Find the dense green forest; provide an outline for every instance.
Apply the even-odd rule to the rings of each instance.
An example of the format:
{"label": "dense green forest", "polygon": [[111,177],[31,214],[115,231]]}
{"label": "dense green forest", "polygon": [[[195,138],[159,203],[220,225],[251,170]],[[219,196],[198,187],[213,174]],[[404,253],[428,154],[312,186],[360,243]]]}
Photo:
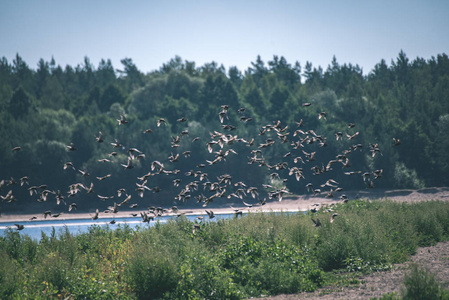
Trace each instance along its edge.
{"label": "dense green forest", "polygon": [[[214,62],[198,67],[194,62],[176,57],[161,66],[159,70],[145,74],[128,58],[123,59],[121,69],[115,69],[110,60],[102,60],[96,68],[86,56],[82,64],[63,68],[54,61],[40,60],[36,69],[31,68],[18,54],[11,63],[4,56],[0,61],[0,174],[3,211],[18,209],[24,205],[53,208],[57,203],[52,196],[46,199],[42,192],[54,193],[61,202],[76,202],[79,209],[86,210],[119,202],[116,190],[123,188],[136,200],[169,205],[217,199],[238,193],[240,180],[246,184],[244,192],[250,194],[249,187],[257,188],[258,195],[253,198],[276,198],[286,191],[297,194],[312,193],[306,186],[309,182],[316,188],[332,178],[343,191],[372,187],[379,188],[417,188],[448,185],[449,157],[449,59],[445,53],[427,60],[420,58],[410,60],[403,51],[389,65],[382,59],[366,76],[358,65],[339,64],[335,56],[325,70],[310,63],[288,63],[284,57],[275,56],[266,64],[259,56],[245,72],[232,67],[228,70]],[[321,193],[328,193],[337,187],[332,184],[321,188]],[[115,195],[115,200],[101,200],[98,195],[108,197]],[[38,187],[30,197],[31,186]],[[75,192],[82,189],[81,197]]]}

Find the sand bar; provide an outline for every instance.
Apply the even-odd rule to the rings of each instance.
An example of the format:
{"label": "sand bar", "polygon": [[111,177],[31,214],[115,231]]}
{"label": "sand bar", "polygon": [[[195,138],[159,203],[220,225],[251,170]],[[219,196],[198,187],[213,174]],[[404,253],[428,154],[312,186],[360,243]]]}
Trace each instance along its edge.
{"label": "sand bar", "polygon": [[[205,210],[212,210],[216,214],[227,214],[234,213],[234,209],[238,209],[244,212],[269,212],[273,211],[277,212],[282,211],[287,212],[302,211],[306,211],[310,209],[316,204],[323,206],[330,206],[336,203],[341,202],[337,196],[330,198],[326,197],[325,194],[315,196],[311,195],[297,195],[284,197],[282,201],[269,201],[263,206],[257,205],[255,199],[248,199],[247,201],[256,205],[250,208],[237,201],[230,203],[225,203],[218,201],[212,203],[205,208],[199,205],[188,207],[180,207],[179,212],[188,215],[206,215]],[[449,201],[449,187],[435,187],[416,190],[391,190],[375,189],[346,192],[347,198],[351,200],[356,199],[367,199],[371,200],[386,199],[401,202],[409,202],[409,203],[434,200]],[[3,213],[0,217],[0,222],[11,222],[15,221],[19,222],[28,221],[31,217],[36,216],[38,220],[44,220],[42,213],[38,214],[33,214],[28,212],[23,214],[9,214]],[[90,219],[94,214],[93,212],[89,213],[84,212],[76,213],[68,212],[58,216],[59,220]],[[132,212],[139,214],[144,209],[134,209],[136,210],[119,211],[115,214],[100,212],[99,218],[119,218],[130,217]],[[172,212],[167,215],[177,215]]]}

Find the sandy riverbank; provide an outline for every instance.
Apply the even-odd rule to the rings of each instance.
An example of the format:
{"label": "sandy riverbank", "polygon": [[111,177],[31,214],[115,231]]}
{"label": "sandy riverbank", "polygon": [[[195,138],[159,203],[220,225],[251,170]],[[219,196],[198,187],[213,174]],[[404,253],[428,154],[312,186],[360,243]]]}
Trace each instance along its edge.
{"label": "sandy riverbank", "polygon": [[[205,210],[213,210],[215,214],[226,214],[233,213],[235,209],[239,209],[245,212],[249,210],[253,212],[262,211],[305,211],[311,209],[314,204],[326,205],[328,206],[338,202],[338,196],[334,198],[328,198],[323,195],[314,196],[310,195],[296,195],[287,197],[280,201],[269,201],[264,206],[256,205],[250,208],[247,207],[238,201],[232,202],[216,201],[205,207],[199,205],[188,207],[180,207],[179,212],[187,214],[202,214],[206,215]],[[428,188],[417,190],[389,190],[377,189],[345,192],[349,200],[358,199],[367,199],[371,200],[384,199],[389,199],[394,201],[414,203],[413,202],[436,200],[445,201],[449,201],[449,187],[439,187],[437,188]],[[21,214],[2,214],[0,217],[0,222],[8,222],[15,221],[20,222],[27,221],[34,216],[39,220],[44,220],[42,213],[38,214],[27,212]],[[100,212],[99,218],[112,218],[129,217],[131,213],[140,213],[144,209],[138,208],[134,210],[120,211],[115,214]],[[58,219],[84,219],[93,217],[94,213],[79,213],[68,212],[59,216]],[[255,199],[248,199],[247,201],[254,200],[250,203],[255,203]]]}

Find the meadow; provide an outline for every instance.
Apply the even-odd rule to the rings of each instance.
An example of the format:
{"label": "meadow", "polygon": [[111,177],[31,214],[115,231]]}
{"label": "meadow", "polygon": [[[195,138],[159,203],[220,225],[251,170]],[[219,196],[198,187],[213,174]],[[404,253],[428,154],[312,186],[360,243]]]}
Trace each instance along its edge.
{"label": "meadow", "polygon": [[[311,292],[323,286],[337,286],[357,284],[360,274],[390,270],[394,264],[404,262],[421,246],[427,246],[449,239],[449,202],[433,201],[417,203],[397,203],[386,199],[373,201],[355,200],[333,206],[332,211],[323,208],[315,213],[297,214],[251,213],[244,217],[213,222],[197,221],[193,222],[181,217],[167,223],[133,229],[125,225],[115,229],[92,226],[87,233],[75,235],[67,230],[55,231],[49,236],[43,234],[38,242],[12,229],[0,240],[0,299],[7,299],[238,299],[274,295],[285,293],[292,294],[304,291]],[[428,276],[416,270],[406,279],[411,282],[420,276]],[[320,219],[318,228],[312,220]],[[331,223],[331,215],[338,214]]]}

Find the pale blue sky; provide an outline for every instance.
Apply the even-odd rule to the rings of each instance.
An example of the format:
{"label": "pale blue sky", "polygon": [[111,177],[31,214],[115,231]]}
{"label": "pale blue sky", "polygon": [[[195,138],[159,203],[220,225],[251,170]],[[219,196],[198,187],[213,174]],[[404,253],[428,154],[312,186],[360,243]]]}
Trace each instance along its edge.
{"label": "pale blue sky", "polygon": [[176,55],[181,56],[184,60],[195,61],[198,66],[214,61],[227,67],[236,66],[242,71],[246,70],[259,54],[266,63],[275,55],[284,56],[291,65],[298,60],[303,67],[307,60],[326,69],[334,54],[340,64],[346,63],[359,64],[366,74],[382,59],[390,63],[402,49],[410,59],[421,57],[427,59],[442,53],[449,54],[449,1],[386,0],[374,1],[352,0],[306,1],[280,0],[276,1],[214,0],[184,1],[179,0],[165,1],[101,1],[83,0],[71,1],[49,0],[0,0],[0,57],[6,57],[11,63],[18,52],[31,68],[35,69],[40,58],[50,62],[52,55],[57,64],[75,66],[82,63],[86,55],[96,68],[101,58],[110,59],[117,70],[122,68],[120,60],[126,57],[132,58],[139,69],[144,72],[156,70]]}

